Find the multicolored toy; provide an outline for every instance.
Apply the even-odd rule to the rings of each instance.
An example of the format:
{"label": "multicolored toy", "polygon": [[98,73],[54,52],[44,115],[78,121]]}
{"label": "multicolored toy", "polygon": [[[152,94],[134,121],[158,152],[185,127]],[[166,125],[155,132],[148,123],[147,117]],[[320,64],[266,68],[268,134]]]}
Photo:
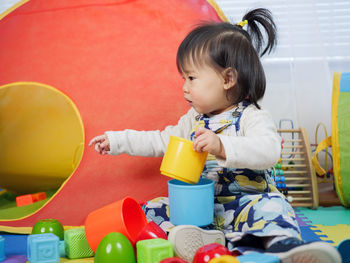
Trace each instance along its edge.
{"label": "multicolored toy", "polygon": [[346,207],[350,207],[350,179],[349,175],[350,171],[350,163],[348,157],[350,153],[350,123],[349,119],[350,113],[350,73],[341,73],[335,72],[333,80],[332,109],[332,135],[318,144],[312,161],[317,173],[321,175],[327,174],[326,172],[319,164],[317,157],[318,153],[328,147],[332,146],[333,166],[334,180],[337,194],[342,204]]}
{"label": "multicolored toy", "polygon": [[297,207],[309,207],[315,209],[319,206],[317,180],[314,168],[311,162],[312,155],[311,154],[311,149],[309,139],[305,128],[301,127],[298,129],[279,129],[278,131],[283,139],[283,147],[281,153],[281,158],[279,162],[273,169],[273,174],[275,178],[276,186],[284,195],[286,195],[292,206]]}

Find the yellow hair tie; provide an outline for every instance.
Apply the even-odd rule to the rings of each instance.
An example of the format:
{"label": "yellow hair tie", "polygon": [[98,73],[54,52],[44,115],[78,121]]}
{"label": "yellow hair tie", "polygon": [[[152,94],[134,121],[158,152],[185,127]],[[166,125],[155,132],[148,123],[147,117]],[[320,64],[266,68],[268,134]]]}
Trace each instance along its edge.
{"label": "yellow hair tie", "polygon": [[247,20],[244,20],[236,24],[237,25],[243,28],[248,22]]}

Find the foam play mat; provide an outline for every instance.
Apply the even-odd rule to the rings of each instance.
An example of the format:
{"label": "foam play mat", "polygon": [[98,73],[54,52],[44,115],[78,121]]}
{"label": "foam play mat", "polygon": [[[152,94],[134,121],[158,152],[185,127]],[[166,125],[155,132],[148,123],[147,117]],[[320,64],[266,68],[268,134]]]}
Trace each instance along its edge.
{"label": "foam play mat", "polygon": [[311,241],[320,240],[328,242],[337,247],[341,241],[350,238],[350,210],[345,208],[341,206],[335,206],[333,207],[320,207],[316,210],[305,208],[295,208],[295,210],[300,228],[302,233],[302,238],[307,241]]}
{"label": "foam play mat", "polygon": [[[92,138],[106,131],[127,129],[150,130],[164,129],[166,125],[174,124],[188,109],[182,95],[182,79],[176,68],[176,57],[177,47],[190,29],[203,20],[221,21],[226,19],[214,1],[196,0],[153,0],[124,1],[116,0],[50,0],[24,0],[0,16],[0,166],[0,187],[5,189],[0,194],[0,230],[27,234],[37,220],[47,218],[56,218],[66,226],[77,226],[82,225],[88,213],[105,205],[130,196],[140,202],[167,194],[167,178],[159,173],[161,159],[129,156],[100,156],[93,149],[86,146]],[[15,196],[37,193],[46,192],[48,199],[22,207],[16,207]]]}
{"label": "foam play mat", "polygon": [[[302,239],[308,242],[315,241],[321,241],[328,242],[336,248],[342,240],[350,239],[350,210],[347,209],[341,206],[335,206],[333,207],[320,207],[316,210],[305,208],[296,208],[295,210],[299,226],[300,226]],[[27,244],[27,239],[28,235],[11,234],[5,233],[0,233],[4,237],[7,244],[5,247],[5,251],[8,256],[8,262],[24,263],[26,260]],[[62,257],[60,262],[93,262],[93,258],[78,259],[72,260]]]}

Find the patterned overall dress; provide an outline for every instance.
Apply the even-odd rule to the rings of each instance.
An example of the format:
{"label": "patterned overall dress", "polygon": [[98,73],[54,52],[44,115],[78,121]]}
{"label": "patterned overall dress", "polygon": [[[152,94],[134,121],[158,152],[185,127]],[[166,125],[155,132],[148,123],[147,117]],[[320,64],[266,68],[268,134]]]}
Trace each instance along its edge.
{"label": "patterned overall dress", "polygon": [[[238,169],[220,167],[217,162],[214,156],[208,155],[201,177],[210,179],[214,181],[214,192],[215,196],[214,215],[214,222],[204,229],[216,229],[224,232],[230,249],[233,249],[233,242],[240,240],[244,235],[249,234],[261,237],[272,237],[276,236],[295,237],[300,238],[300,230],[296,220],[294,211],[286,199],[276,188],[270,169],[264,170]],[[204,127],[218,134],[223,134],[233,136],[240,136],[240,120],[244,110],[249,104],[244,101],[239,104],[236,108],[214,116],[201,115],[197,116],[195,124],[191,133],[191,139],[194,139],[195,130],[199,127]],[[148,220],[152,220],[167,232],[173,227],[169,220],[169,200],[165,196],[148,201],[144,209]]]}

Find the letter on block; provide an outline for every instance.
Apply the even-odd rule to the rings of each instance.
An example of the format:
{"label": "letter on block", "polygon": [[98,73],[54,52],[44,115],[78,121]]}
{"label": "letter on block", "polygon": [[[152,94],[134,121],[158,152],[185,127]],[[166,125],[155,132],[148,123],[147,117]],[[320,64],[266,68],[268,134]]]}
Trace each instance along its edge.
{"label": "letter on block", "polygon": [[167,258],[172,257],[174,256],[173,247],[171,243],[168,241],[160,238],[158,239],[152,239],[144,240],[137,242],[136,246],[137,248],[137,262],[140,263],[150,263],[159,262],[163,259]]}
{"label": "letter on block", "polygon": [[64,232],[65,248],[66,256],[70,259],[84,258],[89,257],[93,257],[94,253],[88,244],[85,233],[85,229],[83,228],[75,228],[67,230]]}
{"label": "letter on block", "polygon": [[55,235],[51,233],[45,233],[42,234],[29,235],[27,242],[27,255],[29,263],[58,263],[60,259],[59,254],[59,238]]}

